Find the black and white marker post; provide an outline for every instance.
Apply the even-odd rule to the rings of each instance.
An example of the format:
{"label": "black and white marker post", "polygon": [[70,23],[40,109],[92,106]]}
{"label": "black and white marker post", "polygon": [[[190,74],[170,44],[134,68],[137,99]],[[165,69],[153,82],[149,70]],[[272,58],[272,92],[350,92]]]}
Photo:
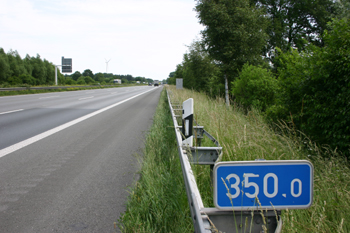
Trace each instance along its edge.
{"label": "black and white marker post", "polygon": [[192,147],[193,145],[193,99],[191,98],[183,102],[183,107],[182,124],[182,128],[183,140],[182,145]]}

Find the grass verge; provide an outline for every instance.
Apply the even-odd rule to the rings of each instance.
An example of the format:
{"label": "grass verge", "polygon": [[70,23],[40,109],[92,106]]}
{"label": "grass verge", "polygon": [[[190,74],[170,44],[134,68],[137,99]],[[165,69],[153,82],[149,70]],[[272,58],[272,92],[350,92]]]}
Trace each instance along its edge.
{"label": "grass verge", "polygon": [[[259,113],[253,110],[245,114],[238,108],[233,106],[227,109],[223,99],[213,100],[204,94],[188,90],[177,90],[173,87],[168,87],[172,91],[174,100],[183,101],[189,98],[194,98],[194,112],[196,121],[218,140],[223,148],[223,161],[251,160],[262,158],[269,160],[289,160],[306,159],[311,161],[315,167],[314,178],[314,197],[313,204],[309,209],[299,210],[286,210],[282,212],[283,225],[283,232],[350,232],[350,214],[348,210],[350,203],[350,172],[348,162],[334,151],[316,146],[302,134],[291,129],[285,124],[276,125],[277,130],[270,127]],[[118,224],[122,232],[194,232],[187,202],[179,158],[177,153],[176,140],[165,92],[163,90],[152,127],[147,138],[145,151],[142,160],[141,178],[131,190],[127,206],[127,210],[121,217]],[[213,206],[213,197],[208,166],[193,166],[193,169],[205,207]]]}
{"label": "grass verge", "polygon": [[[194,117],[199,124],[204,126],[207,131],[215,137],[223,148],[223,161],[240,161],[260,159],[275,160],[293,160],[306,159],[311,161],[314,166],[314,197],[313,204],[309,209],[299,210],[287,210],[282,212],[283,226],[283,232],[350,232],[350,213],[348,209],[350,202],[350,175],[349,164],[347,160],[328,148],[322,148],[318,147],[302,134],[282,123],[277,125],[274,129],[269,126],[259,112],[253,110],[245,114],[237,107],[233,106],[227,108],[223,99],[214,100],[201,93],[188,90],[178,90],[170,86],[174,99],[181,102],[189,98],[194,98]],[[210,175],[208,166],[192,166],[196,177],[198,186],[205,206],[213,206],[213,196],[210,181]]]}
{"label": "grass verge", "polygon": [[193,228],[181,169],[174,130],[165,90],[165,88],[162,92],[158,106],[154,117],[154,121],[147,137],[143,156],[140,160],[142,167],[140,172],[141,178],[130,191],[127,204],[127,210],[119,219],[118,225],[122,232],[193,232]]}

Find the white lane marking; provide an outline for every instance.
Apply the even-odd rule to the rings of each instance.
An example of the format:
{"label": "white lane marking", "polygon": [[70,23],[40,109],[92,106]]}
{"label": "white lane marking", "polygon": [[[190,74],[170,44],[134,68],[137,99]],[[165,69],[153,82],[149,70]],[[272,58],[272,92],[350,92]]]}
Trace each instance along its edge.
{"label": "white lane marking", "polygon": [[53,98],[60,97],[58,96],[50,96],[48,97],[41,97],[38,99],[44,99]]}
{"label": "white lane marking", "polygon": [[99,114],[119,105],[126,102],[155,89],[151,89],[151,90],[146,91],[131,97],[124,100],[91,113],[64,124],[47,131],[20,142],[10,146],[1,150],[0,151],[0,158],[5,156],[20,149],[38,141],[54,134],[67,128],[83,121]]}
{"label": "white lane marking", "polygon": [[82,100],[94,98],[94,96],[92,96],[88,97],[81,98],[78,100]]}
{"label": "white lane marking", "polygon": [[11,113],[25,110],[23,109],[17,109],[19,110],[14,110],[0,113],[0,115]]}

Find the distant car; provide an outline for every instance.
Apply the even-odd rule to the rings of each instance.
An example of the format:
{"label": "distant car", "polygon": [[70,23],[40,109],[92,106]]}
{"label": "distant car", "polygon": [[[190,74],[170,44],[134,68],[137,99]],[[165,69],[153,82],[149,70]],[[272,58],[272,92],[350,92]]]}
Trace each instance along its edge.
{"label": "distant car", "polygon": [[152,86],[152,84],[150,83],[148,83],[148,86]]}

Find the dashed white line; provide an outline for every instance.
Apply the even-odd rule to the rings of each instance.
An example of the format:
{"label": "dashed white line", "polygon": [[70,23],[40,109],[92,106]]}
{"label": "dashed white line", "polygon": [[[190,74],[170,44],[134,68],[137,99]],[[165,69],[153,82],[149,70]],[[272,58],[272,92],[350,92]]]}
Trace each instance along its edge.
{"label": "dashed white line", "polygon": [[92,96],[88,97],[81,98],[78,100],[82,100],[94,98],[94,96]]}
{"label": "dashed white line", "polygon": [[14,110],[0,113],[0,115],[11,113],[16,112],[22,111],[25,109],[17,109],[19,110]]}
{"label": "dashed white line", "polygon": [[48,97],[41,97],[38,99],[44,99],[53,98],[60,97],[58,96],[50,96]]}

